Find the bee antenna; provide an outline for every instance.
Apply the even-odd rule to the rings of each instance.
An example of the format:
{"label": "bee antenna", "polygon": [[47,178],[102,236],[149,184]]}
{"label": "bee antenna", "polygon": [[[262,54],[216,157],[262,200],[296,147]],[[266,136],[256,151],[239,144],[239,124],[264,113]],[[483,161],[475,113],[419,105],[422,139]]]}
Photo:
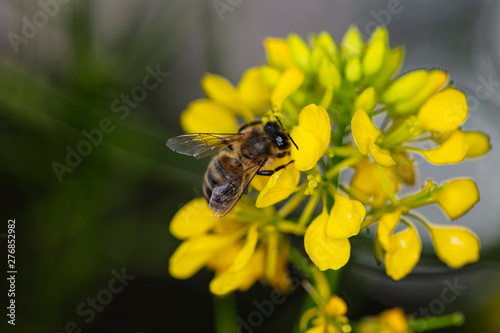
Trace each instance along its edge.
{"label": "bee antenna", "polygon": [[290,135],[288,133],[288,136],[291,141],[296,148],[298,151],[299,149],[299,148]]}
{"label": "bee antenna", "polygon": [[[296,148],[298,151],[299,149],[299,148],[290,135],[289,133],[288,136],[291,141]],[[284,127],[279,118],[277,116],[276,119],[281,126],[282,127]]]}
{"label": "bee antenna", "polygon": [[284,127],[279,118],[280,117],[275,116],[277,117],[275,117],[278,122],[282,128],[283,127]]}

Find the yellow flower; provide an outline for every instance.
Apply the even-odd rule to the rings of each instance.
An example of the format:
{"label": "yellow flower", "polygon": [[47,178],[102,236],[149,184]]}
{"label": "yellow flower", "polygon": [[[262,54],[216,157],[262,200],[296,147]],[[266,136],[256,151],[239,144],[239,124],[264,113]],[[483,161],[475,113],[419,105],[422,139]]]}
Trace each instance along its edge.
{"label": "yellow flower", "polygon": [[235,133],[239,127],[235,116],[242,116],[246,122],[252,121],[255,115],[262,115],[275,105],[280,110],[284,100],[292,93],[299,88],[304,78],[302,71],[295,67],[289,68],[282,73],[278,73],[271,91],[267,83],[264,68],[255,67],[247,70],[236,88],[224,78],[213,74],[207,74],[202,78],[201,85],[208,99],[194,100],[181,115],[181,125],[186,133]]}
{"label": "yellow flower", "polygon": [[400,220],[401,215],[401,211],[398,210],[393,212],[382,215],[378,223],[377,228],[377,238],[380,243],[382,247],[385,251],[389,251],[391,248],[391,240],[393,232]]}
{"label": "yellow flower", "polygon": [[376,91],[373,87],[369,87],[365,89],[356,97],[354,104],[354,109],[353,111],[360,109],[362,109],[368,114],[372,113],[376,106],[378,101],[378,99]]}
{"label": "yellow flower", "polygon": [[387,104],[391,105],[390,109],[392,113],[401,114],[410,114],[416,112],[421,105],[433,94],[444,86],[448,79],[447,73],[438,69],[429,71],[421,69],[409,72],[394,80],[385,91],[382,97],[382,101]]}
{"label": "yellow flower", "polygon": [[386,310],[381,313],[376,317],[366,317],[362,319],[359,323],[357,332],[358,331],[361,333],[406,333],[410,332],[409,329],[408,321],[403,310],[400,308],[394,308],[392,309]]}
{"label": "yellow flower", "polygon": [[199,271],[204,266],[208,263],[211,258],[231,245],[239,238],[237,234],[223,235],[204,234],[187,239],[178,247],[170,259],[169,264],[169,274],[178,279],[185,279],[189,278]]}
{"label": "yellow flower", "polygon": [[380,25],[373,33],[370,41],[366,48],[362,63],[364,75],[369,77],[377,75],[383,68],[387,56],[390,51],[388,47],[388,33],[386,28]]}
{"label": "yellow flower", "polygon": [[279,235],[273,227],[268,228],[263,231],[261,222],[250,222],[237,217],[236,213],[232,212],[220,219],[212,220],[210,208],[204,199],[195,199],[179,210],[172,220],[170,228],[173,235],[184,240],[171,257],[169,263],[169,271],[172,276],[179,279],[188,279],[205,266],[215,271],[215,276],[210,285],[211,293],[218,295],[224,295],[235,290],[247,290],[258,280],[266,278],[274,288],[285,292],[290,289],[291,283],[286,272],[288,247],[286,239]]}
{"label": "yellow flower", "polygon": [[386,274],[396,281],[400,280],[409,274],[418,262],[420,258],[422,247],[418,233],[415,228],[412,226],[395,234],[390,237],[388,249],[385,253],[384,258],[384,263],[386,270]]}
{"label": "yellow flower", "polygon": [[300,173],[293,165],[289,165],[273,174],[268,181],[264,188],[260,192],[256,202],[256,207],[268,207],[289,197],[293,193],[297,191],[297,187],[300,177]]}
{"label": "yellow flower", "polygon": [[351,328],[345,315],[347,312],[347,305],[343,299],[336,295],[327,296],[328,299],[325,305],[314,307],[309,309],[304,312],[300,320],[300,330],[303,331],[307,328],[311,321],[312,327],[307,330],[306,333],[335,333],[348,332]]}
{"label": "yellow flower", "polygon": [[294,61],[293,56],[288,44],[285,40],[281,39],[273,38],[267,38],[264,40],[264,44],[267,54],[268,62],[271,66],[283,69],[294,66]]}
{"label": "yellow flower", "polygon": [[213,101],[204,99],[202,100],[196,100],[190,103],[180,116],[181,125],[185,133],[233,133],[237,132],[238,124],[233,112],[229,109]]}
{"label": "yellow flower", "polygon": [[303,171],[310,170],[324,154],[330,142],[331,128],[330,119],[325,109],[314,104],[310,104],[302,109],[299,116],[299,124],[293,128],[290,134],[299,149],[293,146],[291,150],[291,156],[294,161],[294,165],[298,170]]}
{"label": "yellow flower", "polygon": [[365,155],[370,153],[371,155],[377,163],[385,167],[395,165],[395,161],[391,158],[390,152],[379,147],[376,143],[377,140],[381,134],[381,131],[376,128],[369,117],[363,109],[358,109],[353,116],[351,123],[351,128],[354,140],[360,152]]}
{"label": "yellow flower", "polygon": [[466,119],[468,115],[468,106],[465,94],[459,90],[452,88],[448,88],[432,95],[420,108],[417,115],[417,119],[423,129],[428,131],[443,132],[451,132],[456,130]]}
{"label": "yellow flower", "polygon": [[430,162],[437,165],[444,164],[453,164],[458,163],[464,160],[469,150],[470,146],[468,142],[465,134],[460,130],[456,130],[439,146],[435,148],[427,150],[420,150],[424,157]]}
{"label": "yellow flower", "polygon": [[347,305],[343,299],[336,295],[332,295],[329,299],[325,307],[325,311],[329,316],[333,317],[337,317],[345,315],[347,312]]}
{"label": "yellow flower", "polygon": [[290,67],[283,72],[280,77],[271,95],[271,102],[272,106],[276,106],[280,110],[281,110],[283,102],[290,94],[299,88],[302,83],[304,79],[304,75],[302,71],[295,67]]}
{"label": "yellow flower", "polygon": [[477,131],[464,131],[465,139],[468,145],[469,149],[467,150],[466,157],[469,158],[473,158],[481,156],[487,153],[491,148],[490,140],[489,136],[481,132]]}
{"label": "yellow flower", "polygon": [[342,239],[351,237],[358,234],[360,230],[360,226],[366,214],[365,208],[359,201],[350,199],[338,193],[336,193],[334,197],[335,202],[333,206],[327,223],[326,230],[328,237],[332,239]]}
{"label": "yellow flower", "polygon": [[324,57],[319,68],[318,73],[318,80],[321,86],[325,88],[332,87],[334,91],[338,91],[341,85],[342,77],[336,65],[331,62],[328,57]]}
{"label": "yellow flower", "polygon": [[318,268],[323,271],[329,269],[338,269],[345,265],[348,261],[350,256],[350,244],[348,239],[332,239],[327,236],[326,227],[329,219],[329,215],[325,209],[319,216],[314,219],[307,229],[304,238],[304,243],[305,249],[308,255]]}
{"label": "yellow flower", "polygon": [[[365,158],[357,163],[354,167],[355,172],[351,180],[350,189],[359,199],[365,203],[376,207],[384,205],[387,201],[388,198],[381,182],[377,168],[377,163],[372,162]],[[398,191],[399,183],[395,176],[394,172],[392,168],[384,168],[384,172],[391,186],[391,190],[395,193]]]}
{"label": "yellow flower", "polygon": [[320,270],[333,269],[337,270],[343,266],[348,262],[350,255],[350,244],[348,238],[355,235],[359,232],[361,224],[366,214],[364,207],[361,203],[355,200],[351,200],[339,194],[335,195],[335,202],[329,215],[326,209],[310,224],[306,231],[304,238],[305,249],[310,258]]}
{"label": "yellow flower", "polygon": [[400,220],[402,213],[399,209],[393,212],[385,214],[381,217],[378,223],[376,237],[384,252],[384,263],[387,275],[396,281],[400,280],[409,274],[418,262],[420,257],[422,247],[418,233],[415,228],[411,225],[406,229],[395,234],[393,233]]}
{"label": "yellow flower", "polygon": [[460,268],[466,264],[475,262],[479,260],[480,244],[478,237],[471,231],[468,228],[460,226],[443,226],[431,225],[429,228],[436,253],[440,260],[444,262],[452,268],[456,269]]}
{"label": "yellow flower", "polygon": [[217,219],[213,219],[208,215],[210,212],[205,199],[203,198],[198,198],[189,202],[180,209],[175,215],[170,224],[170,233],[179,239],[184,239],[203,234],[212,229],[218,221]]}
{"label": "yellow flower", "polygon": [[208,99],[194,101],[189,104],[187,108],[181,115],[181,125],[186,133],[232,133],[236,132],[238,125],[235,118],[236,115],[242,116],[246,121],[251,121],[254,115],[261,115],[270,108],[271,91],[264,82],[262,77],[260,68],[251,68],[245,72],[237,88],[225,79],[217,75],[207,74],[201,79],[201,85]]}
{"label": "yellow flower", "polygon": [[342,54],[345,59],[349,59],[353,57],[359,57],[365,47],[363,37],[357,26],[351,25],[344,35],[341,44],[341,50]]}
{"label": "yellow flower", "polygon": [[439,190],[434,193],[432,197],[443,210],[450,219],[454,220],[460,217],[469,211],[479,200],[479,193],[476,183],[471,179],[466,178],[464,179],[456,179],[443,184]]}

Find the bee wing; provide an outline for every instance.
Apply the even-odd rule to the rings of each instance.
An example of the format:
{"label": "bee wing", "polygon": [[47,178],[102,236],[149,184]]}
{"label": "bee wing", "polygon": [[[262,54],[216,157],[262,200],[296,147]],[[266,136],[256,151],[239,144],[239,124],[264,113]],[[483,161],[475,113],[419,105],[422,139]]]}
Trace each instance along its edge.
{"label": "bee wing", "polygon": [[180,135],[172,138],[167,141],[167,146],[172,150],[176,152],[194,157],[198,159],[208,156],[215,153],[228,146],[232,143],[240,139],[241,135],[239,134],[217,134],[200,133],[196,134],[190,134]]}
{"label": "bee wing", "polygon": [[246,190],[249,184],[256,174],[262,167],[264,163],[258,163],[249,167],[233,177],[226,182],[219,185],[214,188],[209,202],[209,206],[215,213],[215,217],[219,218],[224,216],[234,207]]}

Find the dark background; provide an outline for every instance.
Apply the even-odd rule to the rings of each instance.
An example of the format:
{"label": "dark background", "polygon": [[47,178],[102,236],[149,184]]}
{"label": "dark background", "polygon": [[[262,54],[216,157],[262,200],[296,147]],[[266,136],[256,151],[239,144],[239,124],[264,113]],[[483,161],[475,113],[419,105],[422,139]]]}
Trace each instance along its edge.
{"label": "dark background", "polygon": [[[191,1],[71,0],[48,8],[54,12],[41,27],[30,31],[26,22],[42,18],[36,16],[49,1],[0,0],[0,136],[1,218],[0,222],[1,276],[7,276],[7,219],[16,219],[16,327],[6,325],[7,286],[1,278],[2,332],[66,332],[78,327],[84,332],[213,332],[213,300],[207,288],[212,273],[204,270],[187,281],[173,280],[168,274],[168,259],[180,242],[169,235],[168,225],[174,213],[184,204],[200,194],[202,176],[208,162],[175,154],[164,146],[167,138],[181,133],[178,116],[190,101],[204,97],[198,83],[205,72],[223,75],[236,85],[245,69],[265,62],[262,40],[267,36],[284,37],[294,31],[306,39],[309,33],[327,30],[339,41],[350,24],[357,24],[366,38],[378,23],[387,25],[393,46],[405,43],[408,57],[403,72],[420,67],[448,69],[452,81],[469,95],[470,115],[465,128],[482,130],[490,134],[494,149],[485,158],[451,167],[431,167],[422,162],[421,182],[430,176],[437,180],[468,174],[477,180],[482,199],[471,212],[455,223],[469,226],[482,240],[481,261],[454,272],[436,261],[428,239],[424,238],[424,256],[412,275],[395,284],[374,263],[370,242],[359,236],[353,247],[355,254],[342,276],[339,293],[349,304],[350,317],[354,319],[402,304],[409,315],[430,308],[429,314],[444,314],[464,310],[467,320],[460,332],[498,332],[500,309],[499,260],[500,226],[498,192],[500,184],[498,144],[500,140],[500,87],[498,83],[500,60],[500,4],[495,1],[348,1],[220,0],[232,10],[218,13],[213,1]],[[304,293],[299,289],[274,311],[255,332],[290,332],[298,317]],[[82,131],[98,129],[102,120],[108,118],[113,129],[102,135],[102,141],[59,178],[54,171],[54,162],[66,164],[67,153],[87,140]],[[155,89],[148,90],[143,100],[118,112],[113,103],[123,95],[139,90],[150,67],[169,74]],[[254,302],[269,299],[271,290],[256,284],[248,293],[236,293],[239,315],[245,320],[256,308]],[[115,273],[124,271],[133,278],[116,295],[108,291]],[[462,286],[454,301],[444,303],[441,295],[448,282]],[[100,297],[108,303],[91,315],[88,298]],[[446,223],[438,209],[425,212],[435,222]],[[13,47],[8,35],[26,36],[30,37]]]}

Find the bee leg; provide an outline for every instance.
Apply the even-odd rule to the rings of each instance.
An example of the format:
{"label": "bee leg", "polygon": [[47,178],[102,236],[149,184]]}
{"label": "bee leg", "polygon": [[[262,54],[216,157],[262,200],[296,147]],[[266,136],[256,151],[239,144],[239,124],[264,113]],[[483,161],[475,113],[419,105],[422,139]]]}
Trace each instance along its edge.
{"label": "bee leg", "polygon": [[284,168],[293,162],[295,162],[292,160],[286,164],[279,166],[273,170],[260,170],[256,173],[257,175],[266,176],[270,176],[274,174],[276,172]]}

